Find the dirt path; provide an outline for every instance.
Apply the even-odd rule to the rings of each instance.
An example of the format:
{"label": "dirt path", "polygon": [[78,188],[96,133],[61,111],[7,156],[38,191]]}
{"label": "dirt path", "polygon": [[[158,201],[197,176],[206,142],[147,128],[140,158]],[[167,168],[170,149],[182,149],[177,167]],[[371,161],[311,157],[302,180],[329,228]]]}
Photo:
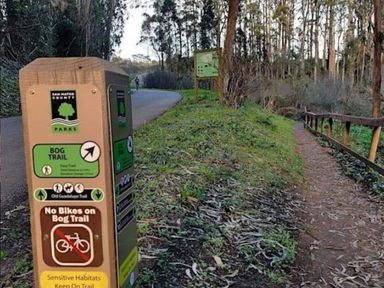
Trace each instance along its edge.
{"label": "dirt path", "polygon": [[298,143],[298,151],[304,161],[306,185],[303,196],[303,208],[299,250],[296,272],[295,287],[384,287],[384,203],[369,197],[363,187],[347,177],[343,175],[341,168],[334,158],[329,155],[328,148],[321,147],[313,135],[303,129],[302,125],[298,125],[295,131]]}

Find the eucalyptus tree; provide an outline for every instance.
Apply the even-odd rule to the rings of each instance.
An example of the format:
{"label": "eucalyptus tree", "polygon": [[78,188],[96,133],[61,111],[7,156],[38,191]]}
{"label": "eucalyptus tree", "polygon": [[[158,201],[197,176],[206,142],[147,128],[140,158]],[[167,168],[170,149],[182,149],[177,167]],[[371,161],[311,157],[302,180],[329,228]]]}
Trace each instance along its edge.
{"label": "eucalyptus tree", "polygon": [[52,56],[96,56],[109,59],[113,52],[116,45],[120,44],[123,30],[127,0],[53,0],[49,1],[39,0],[34,1],[26,0],[13,1],[8,0],[2,5],[3,19],[2,38],[1,45],[6,57],[25,63],[30,61],[37,57]]}
{"label": "eucalyptus tree", "polygon": [[215,9],[213,0],[202,0],[202,11],[201,20],[199,24],[200,30],[200,46],[203,50],[204,49],[210,48],[215,46],[215,28],[217,24],[216,23],[217,20],[215,16]]}

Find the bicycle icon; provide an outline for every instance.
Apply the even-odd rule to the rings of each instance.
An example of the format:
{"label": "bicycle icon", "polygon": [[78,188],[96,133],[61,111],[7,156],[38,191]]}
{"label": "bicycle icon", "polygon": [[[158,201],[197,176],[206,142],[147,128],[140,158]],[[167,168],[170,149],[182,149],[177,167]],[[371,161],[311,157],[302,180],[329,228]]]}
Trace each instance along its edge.
{"label": "bicycle icon", "polygon": [[[75,246],[80,252],[85,253],[89,252],[90,248],[90,244],[87,240],[83,239],[80,239],[79,233],[74,233],[74,236],[72,237],[69,235],[65,235],[65,236],[67,240],[61,239],[59,239],[56,243],[56,250],[62,254],[70,252],[72,252]],[[68,243],[73,243],[73,246]]]}
{"label": "bicycle icon", "polygon": [[94,252],[93,233],[89,226],[82,224],[58,224],[51,229],[51,255],[54,262],[59,266],[88,266],[94,259]]}

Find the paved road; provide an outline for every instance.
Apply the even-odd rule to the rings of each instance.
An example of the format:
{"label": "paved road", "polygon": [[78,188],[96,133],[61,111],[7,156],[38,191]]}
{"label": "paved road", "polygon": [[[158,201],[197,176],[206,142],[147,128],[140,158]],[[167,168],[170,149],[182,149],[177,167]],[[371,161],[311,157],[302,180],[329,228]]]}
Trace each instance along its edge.
{"label": "paved road", "polygon": [[[21,117],[13,117],[9,118],[1,119],[0,124],[0,140],[1,144],[0,149],[0,172],[1,206],[1,217],[8,210],[13,208],[20,203],[27,199],[24,158],[22,128]],[[177,103],[181,98],[179,94],[174,92],[151,90],[140,90],[133,93],[132,99],[133,107],[133,126],[136,128],[158,117],[171,107]]]}

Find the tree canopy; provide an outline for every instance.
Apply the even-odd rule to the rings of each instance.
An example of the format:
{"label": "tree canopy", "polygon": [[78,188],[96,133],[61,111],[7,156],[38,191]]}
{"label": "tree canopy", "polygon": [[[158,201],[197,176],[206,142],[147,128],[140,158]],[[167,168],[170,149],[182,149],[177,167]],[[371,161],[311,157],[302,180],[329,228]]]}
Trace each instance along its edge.
{"label": "tree canopy", "polygon": [[127,6],[126,0],[87,0],[83,1],[67,0],[54,0],[50,1],[38,0],[34,1],[24,0],[15,1],[7,0],[1,5],[1,50],[5,56],[20,63],[26,63],[38,57],[57,56],[63,57],[70,56],[96,56],[106,59],[110,58],[116,45],[120,44],[123,28],[125,11]]}

